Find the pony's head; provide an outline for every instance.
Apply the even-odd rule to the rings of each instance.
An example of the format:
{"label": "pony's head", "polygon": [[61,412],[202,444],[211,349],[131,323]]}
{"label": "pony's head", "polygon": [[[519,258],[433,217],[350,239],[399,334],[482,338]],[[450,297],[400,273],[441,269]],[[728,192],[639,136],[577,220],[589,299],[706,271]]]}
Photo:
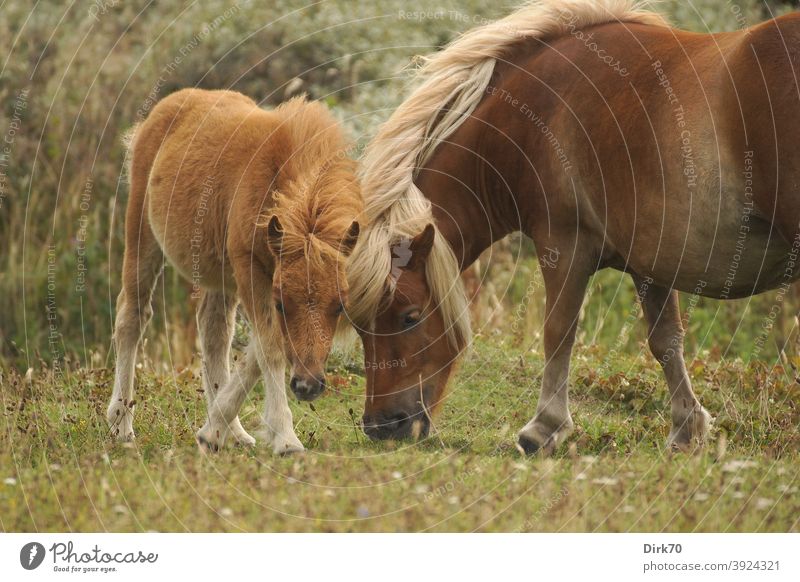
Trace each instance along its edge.
{"label": "pony's head", "polygon": [[299,400],[314,400],[325,388],[325,364],[336,333],[348,328],[342,316],[348,302],[348,285],[345,268],[360,233],[359,218],[363,210],[363,201],[355,163],[348,156],[349,144],[336,120],[324,105],[296,97],[276,108],[275,113],[285,118],[281,130],[293,152],[281,169],[272,207],[272,216],[264,222],[269,248],[275,259],[272,294],[273,308],[281,329],[285,354],[291,366],[290,388]]}
{"label": "pony's head", "polygon": [[460,275],[460,268],[452,249],[433,222],[429,203],[412,184],[406,191],[411,195],[393,204],[393,212],[377,214],[375,200],[366,200],[367,225],[350,260],[348,273],[352,302],[348,313],[363,341],[366,377],[366,396],[363,426],[367,435],[375,439],[423,437],[429,433],[433,418],[443,401],[448,382],[454,371],[459,357],[470,342],[471,334],[467,301]]}
{"label": "pony's head", "polygon": [[292,177],[283,182],[274,197],[273,214],[266,223],[266,234],[269,248],[275,260],[271,295],[275,312],[282,334],[285,354],[291,366],[291,389],[299,400],[312,400],[321,394],[325,387],[325,364],[337,330],[347,328],[342,317],[348,301],[348,287],[345,266],[358,238],[360,230],[358,219],[363,209],[360,186],[355,171],[355,163],[346,156],[346,146],[333,119],[322,105],[294,100],[278,110],[297,109],[292,118],[295,122],[290,129],[296,133],[292,141],[304,146],[286,170]]}
{"label": "pony's head", "polygon": [[[452,309],[452,305],[443,304],[429,282],[427,272],[432,263],[432,255],[437,234],[433,224],[428,224],[419,234],[395,244],[391,251],[391,270],[377,310],[368,328],[358,327],[364,345],[367,393],[363,424],[366,434],[375,439],[425,437],[430,430],[432,418],[443,399],[448,382],[464,343],[464,330],[452,329],[464,323],[450,321],[445,310]],[[451,289],[458,296],[463,295],[459,289]]]}
{"label": "pony's head", "polygon": [[345,265],[359,234],[359,223],[355,221],[340,235],[336,245],[332,245],[318,239],[313,232],[305,238],[304,248],[291,248],[292,235],[288,234],[277,215],[273,215],[267,226],[269,247],[276,260],[272,283],[272,296],[275,313],[281,329],[285,354],[291,366],[290,388],[299,400],[313,400],[325,390],[325,364],[348,299],[348,287],[345,274]]}

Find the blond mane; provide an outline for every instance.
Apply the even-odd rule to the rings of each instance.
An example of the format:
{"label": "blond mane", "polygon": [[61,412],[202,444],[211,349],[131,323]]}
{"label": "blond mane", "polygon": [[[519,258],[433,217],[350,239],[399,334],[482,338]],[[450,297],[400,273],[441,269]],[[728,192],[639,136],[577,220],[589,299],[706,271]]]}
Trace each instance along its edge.
{"label": "blond mane", "polygon": [[[427,58],[418,74],[421,84],[380,129],[365,151],[362,162],[362,174],[367,225],[351,258],[349,275],[351,299],[350,316],[356,325],[369,330],[388,291],[391,298],[395,281],[390,277],[393,246],[420,233],[433,219],[431,204],[414,183],[417,169],[422,167],[439,143],[453,133],[472,112],[482,98],[493,73],[495,64],[516,42],[528,38],[549,38],[565,33],[568,27],[583,27],[609,22],[633,22],[666,27],[666,21],[658,14],[644,9],[642,3],[631,0],[542,0],[526,4],[505,18],[466,32],[441,51]],[[434,303],[440,308],[449,340],[460,351],[470,344],[471,333],[466,296],[461,282],[459,265],[450,247],[438,231],[426,267],[426,277]]]}
{"label": "blond mane", "polygon": [[315,266],[327,265],[338,256],[340,245],[353,221],[358,220],[363,209],[361,193],[355,170],[355,162],[347,156],[351,145],[343,135],[336,120],[327,108],[317,102],[309,102],[299,96],[277,107],[275,113],[286,117],[280,128],[291,151],[287,157],[289,161],[280,170],[282,177],[274,199],[274,206],[258,221],[266,225],[273,214],[278,216],[284,231],[281,255],[284,260],[290,260],[294,257],[304,256]]}

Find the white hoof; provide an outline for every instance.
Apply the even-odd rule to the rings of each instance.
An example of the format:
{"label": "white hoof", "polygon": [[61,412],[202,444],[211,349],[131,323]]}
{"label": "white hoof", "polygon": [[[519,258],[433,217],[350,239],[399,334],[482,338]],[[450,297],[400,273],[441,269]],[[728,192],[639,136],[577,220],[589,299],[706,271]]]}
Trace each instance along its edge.
{"label": "white hoof", "polygon": [[284,455],[296,453],[301,453],[305,451],[303,444],[299,440],[293,433],[286,435],[277,435],[273,438],[272,443],[273,452],[276,454]]}
{"label": "white hoof", "polygon": [[125,405],[122,401],[114,401],[109,406],[107,413],[107,419],[110,429],[111,436],[119,442],[132,442],[135,438],[135,434],[133,428],[133,415],[134,407]]}
{"label": "white hoof", "polygon": [[229,431],[222,427],[217,427],[207,422],[196,434],[196,439],[201,451],[205,453],[215,453],[221,450],[224,446],[228,436]]}
{"label": "white hoof", "polygon": [[667,444],[668,450],[672,451],[689,452],[695,445],[702,446],[708,437],[713,420],[711,416],[701,405],[697,404],[682,420],[677,421],[673,420],[673,426],[668,437]]}
{"label": "white hoof", "polygon": [[238,445],[249,447],[255,446],[257,440],[247,432],[242,426],[238,417],[230,423],[230,436],[235,440]]}

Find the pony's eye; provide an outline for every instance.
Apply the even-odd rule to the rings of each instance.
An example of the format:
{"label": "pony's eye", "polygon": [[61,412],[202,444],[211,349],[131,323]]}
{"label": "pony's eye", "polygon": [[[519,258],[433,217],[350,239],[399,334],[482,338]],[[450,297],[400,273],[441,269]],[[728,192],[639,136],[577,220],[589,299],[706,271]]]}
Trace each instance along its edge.
{"label": "pony's eye", "polygon": [[275,307],[278,313],[283,314],[284,314],[284,306],[282,302],[276,302],[275,305]]}
{"label": "pony's eye", "polygon": [[408,329],[412,327],[418,323],[420,319],[420,312],[417,310],[407,313],[402,316],[402,325],[403,329]]}
{"label": "pony's eye", "polygon": [[335,309],[335,315],[341,315],[343,312],[344,314],[345,307],[343,303],[340,303]]}

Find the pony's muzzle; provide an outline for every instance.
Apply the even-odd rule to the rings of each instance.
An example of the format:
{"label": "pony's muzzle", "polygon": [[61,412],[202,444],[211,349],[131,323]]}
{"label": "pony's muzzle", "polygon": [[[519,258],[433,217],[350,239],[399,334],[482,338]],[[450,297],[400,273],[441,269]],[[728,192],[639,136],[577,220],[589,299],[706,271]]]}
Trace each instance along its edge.
{"label": "pony's muzzle", "polygon": [[385,414],[381,413],[371,414],[365,413],[362,420],[364,433],[370,438],[374,440],[417,438],[423,438],[428,435],[430,428],[430,423],[426,415],[421,411],[411,414],[401,411],[395,413]]}
{"label": "pony's muzzle", "polygon": [[291,378],[290,385],[292,391],[298,400],[305,401],[311,401],[320,396],[325,389],[326,383],[324,375],[319,377],[311,376],[306,377],[294,376]]}

